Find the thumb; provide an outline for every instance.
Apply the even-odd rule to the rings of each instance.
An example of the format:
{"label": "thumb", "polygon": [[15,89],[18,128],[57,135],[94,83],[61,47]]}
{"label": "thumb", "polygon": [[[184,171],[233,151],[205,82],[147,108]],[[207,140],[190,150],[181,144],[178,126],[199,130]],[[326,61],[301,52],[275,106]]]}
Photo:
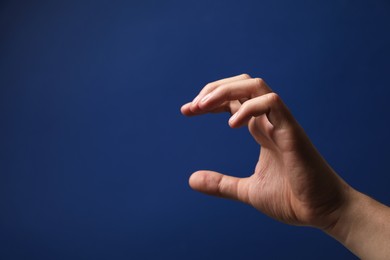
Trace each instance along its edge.
{"label": "thumb", "polygon": [[212,171],[208,171],[202,170],[203,171],[198,171],[192,174],[189,180],[189,184],[191,188],[197,191],[210,195],[241,201],[245,203],[250,203],[248,197],[248,184],[249,178],[239,178],[226,175],[216,172]]}

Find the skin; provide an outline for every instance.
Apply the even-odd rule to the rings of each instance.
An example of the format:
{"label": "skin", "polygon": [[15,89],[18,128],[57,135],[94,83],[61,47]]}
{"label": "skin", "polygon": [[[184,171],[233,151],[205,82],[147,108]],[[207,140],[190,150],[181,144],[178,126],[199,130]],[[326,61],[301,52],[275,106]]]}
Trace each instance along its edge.
{"label": "skin", "polygon": [[254,207],[268,216],[288,224],[310,226],[318,228],[337,239],[353,252],[361,258],[376,259],[390,259],[390,212],[389,208],[364,195],[351,187],[335,173],[312,144],[302,128],[292,115],[279,96],[260,78],[252,78],[246,74],[220,80],[207,84],[193,100],[181,107],[181,113],[189,117],[209,113],[228,112],[232,114],[228,124],[233,128],[246,126],[256,142],[260,145],[260,153],[257,165],[251,176],[244,178],[238,178],[207,170],[198,171],[192,174],[189,180],[189,184],[193,189],[207,194],[241,201]]}

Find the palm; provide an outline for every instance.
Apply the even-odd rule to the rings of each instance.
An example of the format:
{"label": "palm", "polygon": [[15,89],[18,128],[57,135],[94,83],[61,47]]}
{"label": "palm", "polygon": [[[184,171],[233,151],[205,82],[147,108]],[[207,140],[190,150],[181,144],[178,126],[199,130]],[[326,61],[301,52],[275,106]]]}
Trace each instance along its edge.
{"label": "palm", "polygon": [[[313,223],[312,219],[318,219],[318,215],[329,216],[337,204],[336,201],[340,197],[337,185],[339,182],[335,179],[333,174],[327,175],[325,179],[316,172],[312,171],[312,164],[317,164],[322,161],[321,157],[307,139],[297,124],[297,131],[293,134],[287,131],[274,131],[265,116],[250,119],[248,126],[255,140],[263,145],[260,150],[259,160],[253,175],[248,180],[247,188],[248,200],[251,205],[266,214],[281,221],[291,224],[325,226],[331,221],[331,216],[324,218],[317,223]],[[297,149],[297,144],[307,143],[306,149]],[[333,171],[324,163],[322,167],[324,171]],[[277,149],[272,145],[276,143],[284,144]],[[307,188],[309,187],[317,187],[315,190]],[[261,127],[264,131],[256,131]],[[334,189],[330,189],[329,186],[334,186]]]}

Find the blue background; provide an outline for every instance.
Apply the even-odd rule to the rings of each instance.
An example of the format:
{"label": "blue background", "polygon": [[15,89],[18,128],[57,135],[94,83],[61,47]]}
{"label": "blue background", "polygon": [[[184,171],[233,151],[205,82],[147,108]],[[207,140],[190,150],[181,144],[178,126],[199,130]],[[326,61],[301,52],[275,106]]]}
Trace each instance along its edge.
{"label": "blue background", "polygon": [[179,111],[180,106],[191,99],[207,82],[243,73],[264,78],[274,90],[280,94],[323,155],[341,176],[353,186],[386,204],[390,203],[388,188],[389,180],[388,98],[390,58],[390,2],[385,0],[363,1],[342,0],[320,1],[287,0],[197,1],[0,1],[0,259],[328,259],[356,259],[342,246],[321,232],[311,228],[288,226],[268,218],[247,205],[206,196],[192,191],[187,184],[189,175],[197,169],[210,169],[237,176],[248,176],[252,171],[258,155],[258,147],[245,129],[230,129],[227,124],[228,115],[208,115],[197,118],[184,118]]}

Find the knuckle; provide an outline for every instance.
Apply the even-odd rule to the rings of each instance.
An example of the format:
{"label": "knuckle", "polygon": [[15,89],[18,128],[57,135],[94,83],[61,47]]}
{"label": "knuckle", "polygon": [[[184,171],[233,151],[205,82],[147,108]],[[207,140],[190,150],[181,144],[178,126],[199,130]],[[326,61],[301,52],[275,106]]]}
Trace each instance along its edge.
{"label": "knuckle", "polygon": [[282,100],[281,99],[279,95],[277,93],[273,92],[268,94],[268,99],[271,104],[278,103]]}
{"label": "knuckle", "polygon": [[242,73],[244,74],[241,74],[241,77],[245,79],[249,79],[252,77],[248,74],[246,73]]}
{"label": "knuckle", "polygon": [[263,87],[265,83],[265,81],[261,78],[254,78],[255,84],[257,87]]}

